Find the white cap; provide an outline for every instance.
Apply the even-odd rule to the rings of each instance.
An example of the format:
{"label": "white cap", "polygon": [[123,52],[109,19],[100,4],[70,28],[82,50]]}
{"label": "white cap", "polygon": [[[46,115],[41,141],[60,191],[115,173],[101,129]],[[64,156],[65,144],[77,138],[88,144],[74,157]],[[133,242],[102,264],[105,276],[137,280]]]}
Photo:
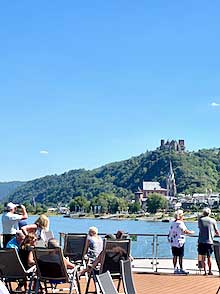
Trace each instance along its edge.
{"label": "white cap", "polygon": [[17,207],[17,205],[11,202],[10,201],[7,205],[7,210],[9,211]]}

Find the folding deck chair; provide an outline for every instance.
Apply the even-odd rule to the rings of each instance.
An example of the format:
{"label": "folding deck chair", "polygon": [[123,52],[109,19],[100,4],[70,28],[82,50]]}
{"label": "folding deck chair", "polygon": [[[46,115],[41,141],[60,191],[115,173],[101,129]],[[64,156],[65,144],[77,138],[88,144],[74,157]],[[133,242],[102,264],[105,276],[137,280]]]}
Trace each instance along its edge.
{"label": "folding deck chair", "polygon": [[131,262],[129,258],[128,260],[121,260],[121,268],[122,280],[125,293],[126,294],[136,294],[136,292],[133,279],[132,274]]}
{"label": "folding deck chair", "polygon": [[[126,260],[129,258],[130,252],[130,239],[127,239],[123,240],[104,240],[104,248],[102,253],[101,254],[100,267],[98,270],[94,269],[91,272],[89,276],[86,288],[86,294],[89,293],[96,293],[97,291],[97,281],[96,277],[97,273],[99,275],[108,271],[110,272],[112,279],[116,279],[118,280],[118,284],[117,289],[119,291],[121,280],[122,278],[121,273],[121,269],[120,260]],[[95,292],[93,291],[89,291],[89,288],[92,277],[96,288]]]}
{"label": "folding deck chair", "polygon": [[[77,266],[72,270],[67,270],[64,263],[63,254],[61,248],[57,247],[58,248],[51,249],[37,248],[33,251],[36,264],[37,268],[37,276],[35,293],[37,294],[39,290],[45,290],[47,294],[50,287],[54,293],[57,290],[61,290],[56,288],[58,284],[64,284],[69,283],[68,294],[72,294],[74,289],[76,294],[81,294],[80,286],[78,278]],[[66,288],[61,288],[64,289]]]}
{"label": "folding deck chair", "polygon": [[[214,241],[214,253],[216,262],[218,267],[219,273],[220,276],[220,242],[218,241]],[[218,294],[220,290],[220,285],[217,290],[216,294]]]}
{"label": "folding deck chair", "polygon": [[87,234],[74,234],[70,233],[72,234],[65,234],[64,241],[64,248],[63,252],[64,256],[65,256],[69,257],[70,261],[81,265],[84,265],[84,263],[85,247],[87,238]]}
{"label": "folding deck chair", "polygon": [[[12,287],[12,282],[18,282],[16,283],[23,281],[24,283],[25,291],[22,292],[25,293],[30,293],[31,288],[33,279],[34,271],[34,267],[27,271],[25,269],[19,257],[17,250],[14,248],[7,248],[3,249],[0,249],[0,279],[4,282],[10,293],[16,293],[16,292]],[[29,288],[27,288],[27,283],[26,283],[29,279]]]}
{"label": "folding deck chair", "polygon": [[102,294],[118,294],[118,292],[114,284],[111,276],[109,272],[109,271],[106,272],[96,276],[98,283],[99,286],[101,290]]}

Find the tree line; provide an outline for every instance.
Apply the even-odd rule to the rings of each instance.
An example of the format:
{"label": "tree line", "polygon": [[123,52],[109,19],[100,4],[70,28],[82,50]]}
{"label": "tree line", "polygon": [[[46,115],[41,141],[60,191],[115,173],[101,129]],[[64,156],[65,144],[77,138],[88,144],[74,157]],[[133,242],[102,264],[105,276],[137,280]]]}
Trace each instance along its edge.
{"label": "tree line", "polygon": [[[31,205],[36,204],[42,205],[42,202],[46,207],[56,205],[61,202],[63,205],[68,204],[77,199],[85,199],[90,202],[92,206],[101,206],[97,202],[103,202],[103,210],[106,210],[106,200],[103,200],[102,194],[114,195],[118,200],[114,200],[114,207],[124,207],[126,203],[130,203],[134,196],[134,192],[141,188],[143,180],[152,181],[159,181],[162,187],[166,187],[166,177],[169,170],[169,162],[172,161],[178,193],[193,193],[204,192],[208,189],[215,191],[220,191],[220,151],[217,147],[213,149],[206,149],[195,152],[190,152],[180,153],[173,151],[160,150],[148,151],[138,156],[122,161],[108,164],[99,168],[91,170],[79,169],[70,171],[60,175],[47,176],[27,182],[21,186],[6,199],[18,203],[27,203]],[[109,210],[113,210],[112,206]]]}

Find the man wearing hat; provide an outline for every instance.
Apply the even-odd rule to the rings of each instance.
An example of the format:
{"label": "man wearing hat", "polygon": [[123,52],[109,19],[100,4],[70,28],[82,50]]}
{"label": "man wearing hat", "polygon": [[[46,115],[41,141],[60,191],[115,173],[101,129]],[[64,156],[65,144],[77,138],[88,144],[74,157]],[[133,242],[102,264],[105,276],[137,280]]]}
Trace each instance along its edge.
{"label": "man wearing hat", "polygon": [[19,214],[15,213],[18,205],[15,204],[11,202],[9,202],[6,207],[6,211],[3,213],[2,218],[3,238],[3,247],[6,247],[7,243],[14,237],[18,228],[18,223],[20,220],[27,219],[28,217],[28,215],[26,209],[24,205],[20,205],[21,210],[21,214]]}

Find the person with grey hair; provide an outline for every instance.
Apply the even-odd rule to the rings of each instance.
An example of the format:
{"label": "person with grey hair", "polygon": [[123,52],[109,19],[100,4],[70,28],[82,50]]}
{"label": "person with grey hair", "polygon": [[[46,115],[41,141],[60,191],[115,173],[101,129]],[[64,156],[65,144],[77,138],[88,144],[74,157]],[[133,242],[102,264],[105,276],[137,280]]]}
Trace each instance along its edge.
{"label": "person with grey hair", "polygon": [[[185,234],[194,234],[194,231],[188,230],[186,226],[183,221],[183,211],[181,210],[177,210],[174,215],[175,219],[171,224],[168,236],[168,240],[170,243],[173,257],[174,273],[175,274],[188,274],[188,272],[184,271],[183,268],[184,245],[185,243]],[[177,264],[178,258],[179,260],[179,265],[180,269],[178,269]]]}
{"label": "person with grey hair", "polygon": [[207,258],[207,262],[209,270],[208,271],[208,275],[213,275],[212,270],[212,260],[211,256],[213,251],[213,240],[215,236],[215,235],[220,236],[219,231],[217,225],[216,220],[210,217],[211,213],[211,209],[209,208],[205,208],[204,207],[202,216],[199,218],[198,223],[199,232],[198,245],[198,253],[199,257],[198,258],[201,263],[201,267],[203,267],[205,276],[207,274],[206,267],[207,269],[206,262],[206,256]]}
{"label": "person with grey hair", "polygon": [[90,261],[91,262],[92,262],[96,259],[103,249],[103,242],[102,238],[98,235],[98,228],[93,226],[89,228],[86,245],[85,246],[85,252],[87,252],[87,256],[89,257]]}

